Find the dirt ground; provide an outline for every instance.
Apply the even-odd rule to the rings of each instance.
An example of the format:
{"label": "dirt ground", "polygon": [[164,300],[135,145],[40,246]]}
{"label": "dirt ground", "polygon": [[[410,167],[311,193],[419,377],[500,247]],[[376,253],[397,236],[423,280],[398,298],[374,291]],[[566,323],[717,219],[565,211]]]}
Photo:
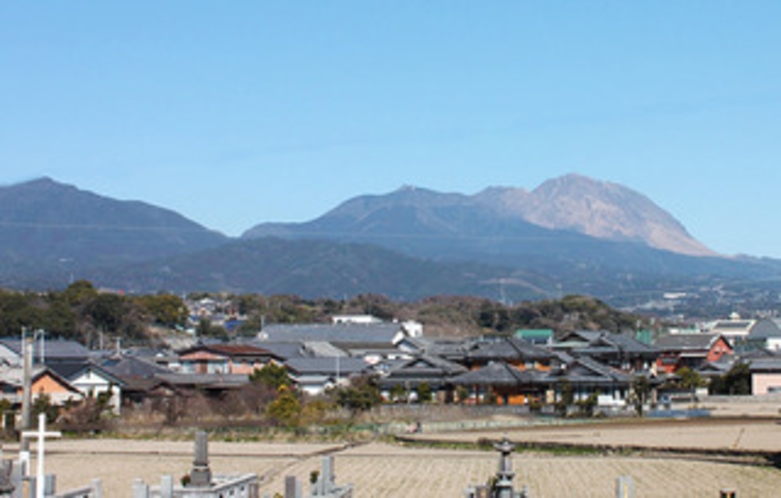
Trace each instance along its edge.
{"label": "dirt ground", "polygon": [[[210,446],[210,464],[213,472],[220,474],[257,473],[262,478],[261,495],[271,495],[284,490],[284,475],[294,475],[307,484],[310,472],[320,469],[323,449],[334,451],[337,484],[352,483],[356,497],[459,497],[468,485],[484,483],[496,471],[497,457],[494,452],[486,451],[403,447],[398,445],[375,443],[349,448],[333,445],[316,445],[212,442]],[[635,497],[717,497],[720,489],[736,489],[740,498],[777,496],[781,485],[781,471],[772,468],[699,461],[675,458],[654,458],[623,456],[557,456],[545,453],[522,452],[513,456],[517,489],[525,484],[533,497],[615,497],[615,479],[620,476],[631,476],[635,482]],[[183,442],[101,440],[86,441],[53,441],[46,460],[47,472],[57,473],[58,490],[62,491],[82,486],[95,478],[101,478],[104,496],[114,498],[130,497],[133,480],[140,478],[149,484],[159,484],[162,475],[182,476],[192,466],[192,443]]]}
{"label": "dirt ground", "polygon": [[414,435],[409,438],[421,441],[441,441],[474,443],[481,439],[497,440],[506,437],[517,443],[542,443],[546,442],[601,447],[607,446],[629,448],[639,447],[657,449],[696,450],[700,449],[754,452],[781,452],[781,424],[773,420],[747,419],[694,419],[690,420],[648,420],[625,422],[598,421],[593,423],[556,426],[538,426],[491,431],[459,432]]}
{"label": "dirt ground", "polygon": [[710,409],[713,416],[718,418],[731,417],[777,417],[781,418],[781,398],[777,395],[770,395],[764,398],[756,398],[749,400],[732,399],[728,400],[724,400],[719,397],[711,397],[705,398],[697,405],[697,407]]}
{"label": "dirt ground", "polygon": [[[261,496],[283,492],[285,475],[295,475],[302,481],[307,495],[310,472],[320,469],[322,455],[328,453],[335,456],[336,483],[353,483],[355,497],[460,497],[468,485],[485,483],[497,469],[497,454],[492,451],[429,448],[377,442],[356,446],[337,444],[299,444],[209,441],[210,467],[215,474],[236,474],[255,473],[261,477]],[[721,489],[734,489],[740,498],[781,496],[781,470],[772,467],[710,461],[690,455],[684,456],[652,452],[569,454],[523,451],[513,455],[516,489],[526,486],[532,498],[553,497],[615,497],[615,479],[620,476],[629,476],[634,480],[636,498],[653,497],[718,497]],[[518,442],[563,442],[568,444],[628,447],[729,450],[735,452],[781,452],[781,425],[776,420],[778,405],[731,404],[721,412],[728,418],[661,421],[644,420],[559,426],[527,427],[500,431],[420,434],[415,438],[473,442],[481,438],[497,439],[505,437]],[[87,440],[64,439],[47,442],[46,472],[57,474],[57,490],[62,491],[83,486],[98,477],[102,482],[104,496],[112,498],[130,497],[133,480],[141,479],[148,484],[159,485],[162,475],[172,475],[176,480],[191,469],[193,454],[193,441],[99,439]],[[3,447],[6,458],[13,457],[18,449],[13,443]],[[759,419],[729,418],[746,412],[764,417]]]}

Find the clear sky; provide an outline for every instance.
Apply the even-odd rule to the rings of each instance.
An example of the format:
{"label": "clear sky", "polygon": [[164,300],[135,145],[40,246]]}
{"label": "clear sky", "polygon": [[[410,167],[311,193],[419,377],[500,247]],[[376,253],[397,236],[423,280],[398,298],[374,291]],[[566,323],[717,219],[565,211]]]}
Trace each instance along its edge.
{"label": "clear sky", "polygon": [[777,1],[466,1],[450,0],[412,1],[135,1],[0,2],[0,184],[7,185],[45,175],[110,197],[141,200],[177,211],[211,228],[234,236],[260,222],[310,220],[354,195],[389,192],[405,184],[469,195],[495,185],[534,188],[545,180],[573,172],[635,188],[675,216],[700,240],[718,252],[781,257],[781,4]]}

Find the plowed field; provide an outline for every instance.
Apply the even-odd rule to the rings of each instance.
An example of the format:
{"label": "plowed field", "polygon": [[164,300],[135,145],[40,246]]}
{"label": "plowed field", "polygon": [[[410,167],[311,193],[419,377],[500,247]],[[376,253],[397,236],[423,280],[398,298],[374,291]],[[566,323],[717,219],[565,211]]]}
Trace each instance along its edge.
{"label": "plowed field", "polygon": [[[284,475],[295,475],[307,484],[310,472],[320,469],[321,455],[329,452],[335,456],[336,483],[353,483],[356,497],[460,497],[468,484],[484,483],[497,469],[497,454],[491,451],[439,449],[376,443],[348,448],[336,445],[209,442],[212,472],[225,474],[256,473],[262,477],[261,495],[284,491]],[[608,452],[583,455],[521,452],[514,455],[517,488],[525,484],[533,497],[615,497],[615,478],[629,475],[635,480],[635,497],[718,497],[720,489],[733,488],[740,498],[781,496],[781,472],[775,468],[710,461],[690,455],[683,457],[654,450],[648,453],[637,451],[620,455]],[[142,478],[147,484],[158,484],[162,475],[168,474],[178,478],[189,470],[192,464],[192,442],[105,440],[57,440],[47,443],[47,472],[57,473],[57,488],[61,491],[82,486],[97,478],[102,479],[104,496],[115,498],[130,497],[133,479]],[[473,433],[442,435],[421,434],[419,438],[469,440],[507,436],[516,441],[564,441],[604,445],[674,448],[737,448],[745,451],[781,449],[781,426],[771,421],[729,421],[724,424],[712,423],[622,424],[534,429],[497,433]],[[14,445],[6,445],[6,458],[14,455]]]}

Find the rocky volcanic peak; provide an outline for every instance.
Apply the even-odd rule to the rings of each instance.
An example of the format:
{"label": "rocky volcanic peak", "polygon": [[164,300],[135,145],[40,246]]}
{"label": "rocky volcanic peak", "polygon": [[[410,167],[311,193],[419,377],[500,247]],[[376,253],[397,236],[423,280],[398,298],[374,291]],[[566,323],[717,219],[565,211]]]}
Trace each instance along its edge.
{"label": "rocky volcanic peak", "polygon": [[507,232],[512,227],[527,233],[530,227],[560,231],[565,230],[604,240],[638,242],[654,248],[690,255],[714,255],[714,253],[691,237],[677,220],[646,197],[621,185],[598,181],[580,175],[573,174],[547,181],[531,192],[521,188],[491,187],[471,196],[455,193],[442,193],[408,185],[386,195],[364,195],[348,200],[316,220],[295,226],[266,224],[257,226],[245,233],[245,237],[299,233],[361,233],[430,235],[434,233],[476,236],[477,232],[490,227],[494,235]]}
{"label": "rocky volcanic peak", "polygon": [[528,207],[530,193],[523,188],[501,187],[490,187],[473,196],[473,200],[482,205],[488,207],[501,216],[519,217],[525,220]]}
{"label": "rocky volcanic peak", "polygon": [[500,214],[507,216],[518,216],[530,222],[547,228],[569,230],[600,238],[614,240],[637,240],[656,248],[691,255],[715,255],[712,251],[691,237],[677,220],[646,197],[633,190],[614,183],[597,181],[581,175],[571,174],[547,181],[531,192],[521,189],[499,188],[488,189],[474,197],[483,203],[490,206]]}
{"label": "rocky volcanic peak", "polygon": [[672,217],[654,205],[650,200],[635,192],[615,184],[593,180],[579,175],[570,175],[545,182],[532,192],[527,207],[527,219],[535,223],[552,228],[573,229],[596,237],[615,239],[646,239],[646,224],[661,225],[676,231],[684,231],[683,227]]}

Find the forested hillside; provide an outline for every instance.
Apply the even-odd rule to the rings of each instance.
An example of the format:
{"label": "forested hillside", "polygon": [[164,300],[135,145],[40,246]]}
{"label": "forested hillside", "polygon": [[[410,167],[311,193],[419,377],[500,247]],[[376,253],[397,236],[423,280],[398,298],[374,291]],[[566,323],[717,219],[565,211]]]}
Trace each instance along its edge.
{"label": "forested hillside", "polygon": [[[185,300],[178,296],[167,294],[134,296],[98,291],[89,281],[77,281],[64,290],[44,293],[0,291],[0,335],[18,337],[23,327],[29,330],[44,329],[48,336],[75,339],[90,347],[98,347],[101,338],[107,344],[119,338],[125,344],[152,344],[162,339],[161,330],[176,334],[191,326],[198,335],[210,335],[226,339],[236,335],[255,335],[264,323],[295,323],[328,322],[333,314],[370,314],[385,320],[415,320],[424,324],[426,335],[437,337],[459,337],[489,333],[510,333],[519,328],[549,328],[559,332],[578,329],[620,332],[633,330],[648,323],[642,317],[614,310],[597,299],[581,296],[567,296],[561,299],[519,303],[511,305],[476,297],[443,296],[427,298],[416,302],[397,302],[380,295],[366,294],[345,300],[323,299],[308,300],[288,295],[263,296],[255,294],[233,295],[212,295],[227,314],[241,319],[242,324],[229,333],[221,327],[188,322],[188,311]],[[194,300],[209,296],[204,293],[187,297]]]}

